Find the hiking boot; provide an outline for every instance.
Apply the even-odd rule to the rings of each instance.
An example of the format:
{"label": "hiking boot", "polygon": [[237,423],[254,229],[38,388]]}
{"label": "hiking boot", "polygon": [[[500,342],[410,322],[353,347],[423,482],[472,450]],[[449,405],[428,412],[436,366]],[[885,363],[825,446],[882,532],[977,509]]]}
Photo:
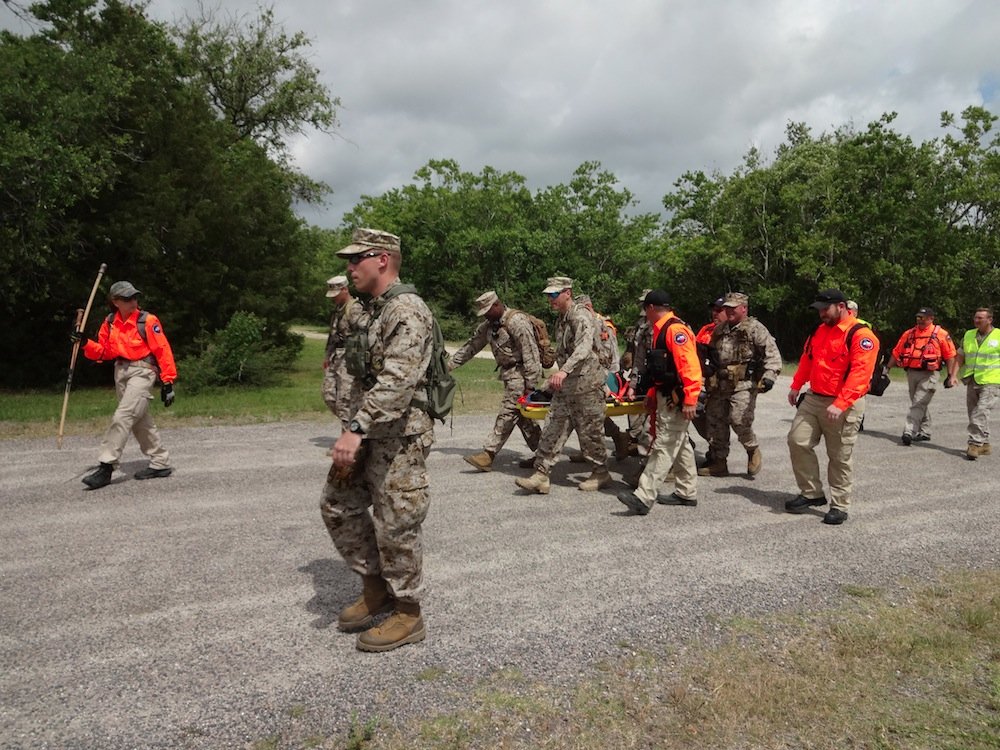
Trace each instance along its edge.
{"label": "hiking boot", "polygon": [[904,446],[910,446],[913,440],[912,436],[908,433],[903,433],[901,437],[901,444]]}
{"label": "hiking boot", "polygon": [[969,443],[967,447],[966,456],[967,460],[976,460],[979,456],[984,455],[983,450],[983,446],[972,443]]}
{"label": "hiking boot", "polygon": [[986,442],[980,446],[980,455],[983,456],[991,455],[991,448],[990,443]]}
{"label": "hiking boot", "polygon": [[372,652],[382,652],[391,650],[407,644],[423,641],[426,636],[426,630],[420,611],[419,604],[399,602],[396,605],[396,612],[378,626],[367,630],[359,634],[356,640],[356,648],[361,651]]}
{"label": "hiking boot", "polygon": [[709,448],[706,452],[703,459],[697,463],[697,468],[701,469],[702,468],[709,466],[715,462],[711,449]]}
{"label": "hiking boot", "polygon": [[729,476],[727,460],[713,460],[712,462],[697,470],[698,475],[701,476],[724,477]]}
{"label": "hiking boot", "polygon": [[548,494],[550,490],[550,481],[548,475],[536,470],[530,477],[524,478],[519,478],[515,480],[516,485],[523,489],[540,494]]}
{"label": "hiking boot", "polygon": [[338,618],[338,629],[342,631],[353,631],[369,627],[375,616],[393,609],[394,601],[382,576],[362,575],[363,591],[360,597],[341,611]]}
{"label": "hiking boot", "polygon": [[143,480],[155,478],[169,477],[172,473],[172,468],[168,467],[155,469],[151,467],[147,467],[135,473],[134,478],[138,480]]}
{"label": "hiking boot", "polygon": [[586,463],[587,459],[583,452],[579,451],[574,451],[569,454],[569,461],[573,463]]}
{"label": "hiking boot", "polygon": [[494,455],[489,452],[484,450],[484,451],[471,455],[463,456],[464,460],[481,472],[488,472],[492,470]]}
{"label": "hiking boot", "polygon": [[535,463],[535,459],[534,455],[529,457],[520,459],[518,462],[518,466],[521,468],[533,468]]}
{"label": "hiking boot", "polygon": [[692,507],[696,507],[698,503],[697,499],[693,498],[685,498],[674,492],[668,495],[664,493],[659,493],[655,499],[658,504],[666,505]]}
{"label": "hiking boot", "polygon": [[621,431],[613,435],[612,439],[615,446],[615,459],[622,460],[631,455],[632,446],[632,442],[627,432]]}
{"label": "hiking boot", "polygon": [[824,516],[822,520],[824,524],[835,525],[839,525],[844,523],[848,517],[848,512],[835,508],[831,508]]}
{"label": "hiking boot", "polygon": [[754,478],[760,471],[762,467],[762,456],[759,447],[756,447],[749,451],[748,452],[748,456],[747,473],[750,478]]}
{"label": "hiking boot", "polygon": [[798,514],[806,512],[810,507],[817,506],[821,506],[826,504],[825,497],[813,499],[807,498],[800,494],[795,499],[785,502],[785,511]]}
{"label": "hiking boot", "polygon": [[101,488],[109,484],[114,470],[112,464],[101,462],[97,470],[86,476],[82,480],[89,490],[93,490]]}
{"label": "hiking boot", "polygon": [[633,514],[642,516],[646,515],[650,512],[650,508],[633,492],[620,492],[617,496],[618,500],[629,508]]}
{"label": "hiking boot", "polygon": [[579,483],[578,489],[582,491],[596,491],[606,486],[611,483],[612,479],[607,469],[602,467],[594,470],[588,478]]}

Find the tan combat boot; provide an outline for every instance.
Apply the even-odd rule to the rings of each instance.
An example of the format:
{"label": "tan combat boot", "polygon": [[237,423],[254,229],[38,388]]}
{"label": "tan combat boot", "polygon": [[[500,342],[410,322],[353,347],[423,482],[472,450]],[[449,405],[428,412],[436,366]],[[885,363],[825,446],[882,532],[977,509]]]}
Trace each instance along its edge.
{"label": "tan combat boot", "polygon": [[973,443],[969,443],[967,447],[966,458],[970,460],[976,460],[979,456],[984,455],[982,448],[984,447]]}
{"label": "tan combat boot", "polygon": [[725,477],[729,475],[727,461],[715,459],[710,463],[697,470],[698,475],[702,476]]}
{"label": "tan combat boot", "polygon": [[991,448],[990,443],[986,442],[980,446],[980,455],[983,456],[991,455]]}
{"label": "tan combat boot", "polygon": [[472,455],[464,456],[463,459],[478,470],[482,472],[488,472],[492,470],[492,465],[495,455],[485,450]]}
{"label": "tan combat boot", "polygon": [[426,629],[421,615],[419,603],[396,602],[396,612],[378,626],[365,631],[359,634],[356,641],[356,649],[368,652],[382,652],[391,650],[407,644],[423,641],[426,636]]}
{"label": "tan combat boot", "polygon": [[354,602],[342,610],[338,618],[338,629],[345,631],[351,631],[369,627],[375,616],[391,610],[394,602],[384,580],[379,576],[362,575],[363,589],[362,595]]}
{"label": "tan combat boot", "polygon": [[550,481],[548,475],[536,470],[530,477],[524,478],[519,478],[515,480],[517,486],[523,489],[542,494],[548,494],[550,490]]}
{"label": "tan combat boot", "polygon": [[606,467],[602,467],[594,470],[588,478],[579,483],[578,489],[582,491],[596,491],[606,486],[611,483],[612,479]]}
{"label": "tan combat boot", "polygon": [[748,456],[747,473],[750,478],[754,478],[760,471],[762,467],[762,456],[759,447],[756,447],[748,451]]}

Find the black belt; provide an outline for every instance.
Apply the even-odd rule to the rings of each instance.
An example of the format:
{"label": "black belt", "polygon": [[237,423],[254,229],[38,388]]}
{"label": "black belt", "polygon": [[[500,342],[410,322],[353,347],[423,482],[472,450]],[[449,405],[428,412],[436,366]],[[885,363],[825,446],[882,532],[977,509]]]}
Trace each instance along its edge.
{"label": "black belt", "polygon": [[821,393],[816,391],[811,390],[809,391],[815,395],[828,398],[836,398],[836,396],[834,395]]}

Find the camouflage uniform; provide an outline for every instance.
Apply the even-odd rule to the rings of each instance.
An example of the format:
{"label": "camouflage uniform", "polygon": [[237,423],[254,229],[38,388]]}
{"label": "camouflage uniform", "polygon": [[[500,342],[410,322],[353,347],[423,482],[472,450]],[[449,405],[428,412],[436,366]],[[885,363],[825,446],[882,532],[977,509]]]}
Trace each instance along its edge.
{"label": "camouflage uniform", "polygon": [[454,369],[467,362],[488,343],[496,361],[500,379],[504,385],[504,393],[492,432],[484,444],[484,451],[494,455],[503,447],[515,426],[519,428],[529,448],[534,452],[538,447],[541,429],[536,420],[525,418],[519,412],[518,401],[525,393],[534,390],[541,381],[543,373],[533,327],[526,314],[508,307],[503,313],[499,321],[483,320],[469,339],[451,358],[449,368]]}
{"label": "camouflage uniform", "polygon": [[584,458],[596,469],[607,469],[607,450],[603,437],[603,424],[605,416],[604,368],[600,365],[595,347],[596,336],[594,316],[585,306],[574,303],[565,314],[561,314],[557,320],[555,338],[557,363],[560,370],[567,373],[561,389],[554,393],[548,419],[542,432],[535,463],[535,470],[547,475],[572,431],[576,430]]}
{"label": "camouflage uniform", "polygon": [[[709,445],[713,460],[724,463],[729,453],[730,425],[736,433],[739,440],[749,453],[760,446],[752,427],[759,381],[765,377],[775,381],[781,372],[781,358],[775,341],[764,325],[750,316],[734,326],[728,323],[716,326],[713,332],[711,344],[719,354],[720,368],[715,377],[709,379],[706,406],[706,416]],[[757,371],[750,380],[747,369],[753,361],[757,364]]]}
{"label": "camouflage uniform", "polygon": [[428,414],[413,403],[414,395],[423,393],[431,350],[432,314],[421,298],[414,294],[402,294],[387,301],[381,295],[365,305],[369,318],[368,336],[374,384],[352,388],[351,416],[363,429],[363,443],[353,472],[343,478],[336,467],[331,469],[321,495],[321,513],[334,544],[351,569],[364,576],[382,576],[397,602],[418,603],[422,592],[422,524],[429,508],[428,477],[424,462],[433,442],[433,423]]}
{"label": "camouflage uniform", "polygon": [[[641,315],[634,328],[630,329],[626,351],[632,351],[632,365],[629,378],[629,385],[635,390],[638,386],[639,375],[645,368],[646,353],[652,347],[652,329],[646,317]],[[650,443],[648,425],[649,415],[645,411],[642,415],[632,415],[628,417],[629,427],[628,432],[633,441],[648,448]],[[646,395],[637,393],[637,397],[642,397]]]}
{"label": "camouflage uniform", "polygon": [[329,334],[327,340],[325,357],[327,364],[322,386],[322,392],[324,400],[330,410],[341,422],[344,429],[352,416],[351,405],[356,402],[357,394],[352,392],[352,388],[359,388],[347,371],[344,356],[344,346],[352,329],[358,326],[364,312],[363,306],[352,296],[342,305],[336,306],[331,315]]}

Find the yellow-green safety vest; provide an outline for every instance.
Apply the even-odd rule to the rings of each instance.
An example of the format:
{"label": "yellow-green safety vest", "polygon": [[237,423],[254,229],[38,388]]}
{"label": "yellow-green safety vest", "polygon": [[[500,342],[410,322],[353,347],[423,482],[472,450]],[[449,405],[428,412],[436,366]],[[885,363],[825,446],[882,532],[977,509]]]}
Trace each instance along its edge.
{"label": "yellow-green safety vest", "polygon": [[964,360],[960,375],[964,379],[972,375],[976,384],[983,385],[1000,385],[1000,329],[994,328],[984,339],[981,344],[977,343],[977,329],[972,329],[966,332],[963,341],[963,350]]}

